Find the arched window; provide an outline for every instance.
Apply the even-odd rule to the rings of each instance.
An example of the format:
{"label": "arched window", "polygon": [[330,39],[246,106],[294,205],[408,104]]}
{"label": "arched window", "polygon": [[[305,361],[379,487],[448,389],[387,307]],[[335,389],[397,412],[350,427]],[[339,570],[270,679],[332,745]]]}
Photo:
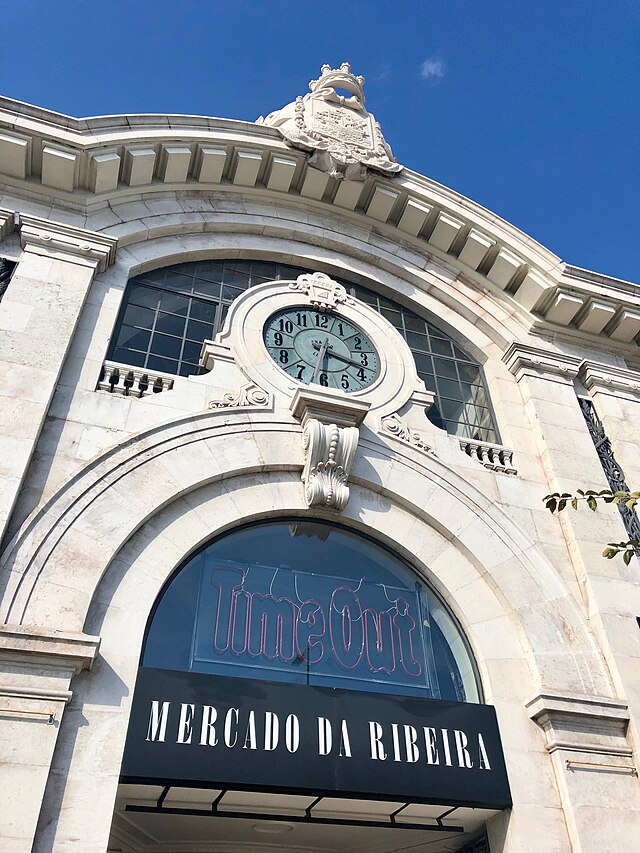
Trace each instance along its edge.
{"label": "arched window", "polygon": [[[139,275],[129,281],[108,355],[111,361],[159,372],[186,376],[199,372],[198,360],[203,340],[212,338],[223,325],[228,305],[246,289],[259,283],[280,279],[293,279],[307,270],[270,261],[244,260],[210,260],[174,265]],[[362,286],[338,279],[357,297],[373,307],[389,320],[404,337],[412,350],[420,377],[435,395],[435,402],[429,412],[429,417],[435,425],[461,437],[497,443],[498,438],[480,365],[445,333],[413,311]]]}
{"label": "arched window", "polygon": [[205,673],[468,702],[480,701],[475,668],[462,633],[440,599],[401,558],[363,535],[327,522],[293,518],[254,524],[234,530],[201,549],[181,566],[160,595],[149,625],[142,658],[143,667]]}

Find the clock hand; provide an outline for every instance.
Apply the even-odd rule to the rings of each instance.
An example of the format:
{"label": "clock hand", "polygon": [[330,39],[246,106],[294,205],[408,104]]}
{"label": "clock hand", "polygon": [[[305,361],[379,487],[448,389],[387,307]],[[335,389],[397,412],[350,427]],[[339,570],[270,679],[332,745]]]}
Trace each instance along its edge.
{"label": "clock hand", "polygon": [[[366,366],[361,363],[343,355],[334,350],[334,349],[328,345],[326,351],[334,357],[349,364],[356,366],[360,368],[365,368]],[[320,345],[314,342],[313,345],[314,349],[319,349]]]}
{"label": "clock hand", "polygon": [[[329,341],[328,337],[323,341],[322,345],[317,344],[317,347],[319,350],[314,369],[313,375],[310,382],[314,383],[320,371],[321,365],[326,353],[329,346]],[[314,348],[316,349],[316,344],[314,344]]]}

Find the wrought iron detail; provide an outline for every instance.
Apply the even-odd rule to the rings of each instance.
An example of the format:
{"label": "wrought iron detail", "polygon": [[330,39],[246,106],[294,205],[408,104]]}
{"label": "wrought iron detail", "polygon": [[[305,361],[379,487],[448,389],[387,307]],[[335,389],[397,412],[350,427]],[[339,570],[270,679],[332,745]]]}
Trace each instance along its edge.
{"label": "wrought iron detail", "polygon": [[16,263],[5,258],[0,257],[0,302],[6,290],[16,265]]}
{"label": "wrought iron detail", "polygon": [[[609,439],[591,401],[585,398],[579,397],[578,400],[606,478],[612,491],[629,491],[623,470],[616,459]],[[634,510],[629,510],[623,503],[618,506],[625,528],[630,539],[640,540],[640,521]]]}

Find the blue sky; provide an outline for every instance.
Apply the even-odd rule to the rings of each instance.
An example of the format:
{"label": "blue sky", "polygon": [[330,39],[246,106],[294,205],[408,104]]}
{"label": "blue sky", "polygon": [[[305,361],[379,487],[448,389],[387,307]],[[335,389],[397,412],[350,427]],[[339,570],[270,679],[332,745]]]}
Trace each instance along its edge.
{"label": "blue sky", "polygon": [[445,0],[318,2],[295,0],[127,0],[22,0],[12,3],[2,2],[3,31],[0,94],[76,116],[136,112],[193,113],[252,120],[302,95],[322,64],[349,60],[355,73],[364,74],[367,100],[400,162],[476,200],[537,239],[570,263],[640,283],[640,3],[636,0]]}

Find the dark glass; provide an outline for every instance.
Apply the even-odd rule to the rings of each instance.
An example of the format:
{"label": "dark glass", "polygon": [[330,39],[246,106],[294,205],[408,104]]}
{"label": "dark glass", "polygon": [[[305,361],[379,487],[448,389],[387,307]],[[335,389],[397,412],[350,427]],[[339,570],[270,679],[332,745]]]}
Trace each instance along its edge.
{"label": "dark glass", "polygon": [[245,526],[221,537],[188,559],[165,587],[152,616],[144,646],[143,666],[418,696],[456,701],[479,701],[475,668],[460,631],[440,600],[404,561],[365,536],[329,523],[294,519]]}

